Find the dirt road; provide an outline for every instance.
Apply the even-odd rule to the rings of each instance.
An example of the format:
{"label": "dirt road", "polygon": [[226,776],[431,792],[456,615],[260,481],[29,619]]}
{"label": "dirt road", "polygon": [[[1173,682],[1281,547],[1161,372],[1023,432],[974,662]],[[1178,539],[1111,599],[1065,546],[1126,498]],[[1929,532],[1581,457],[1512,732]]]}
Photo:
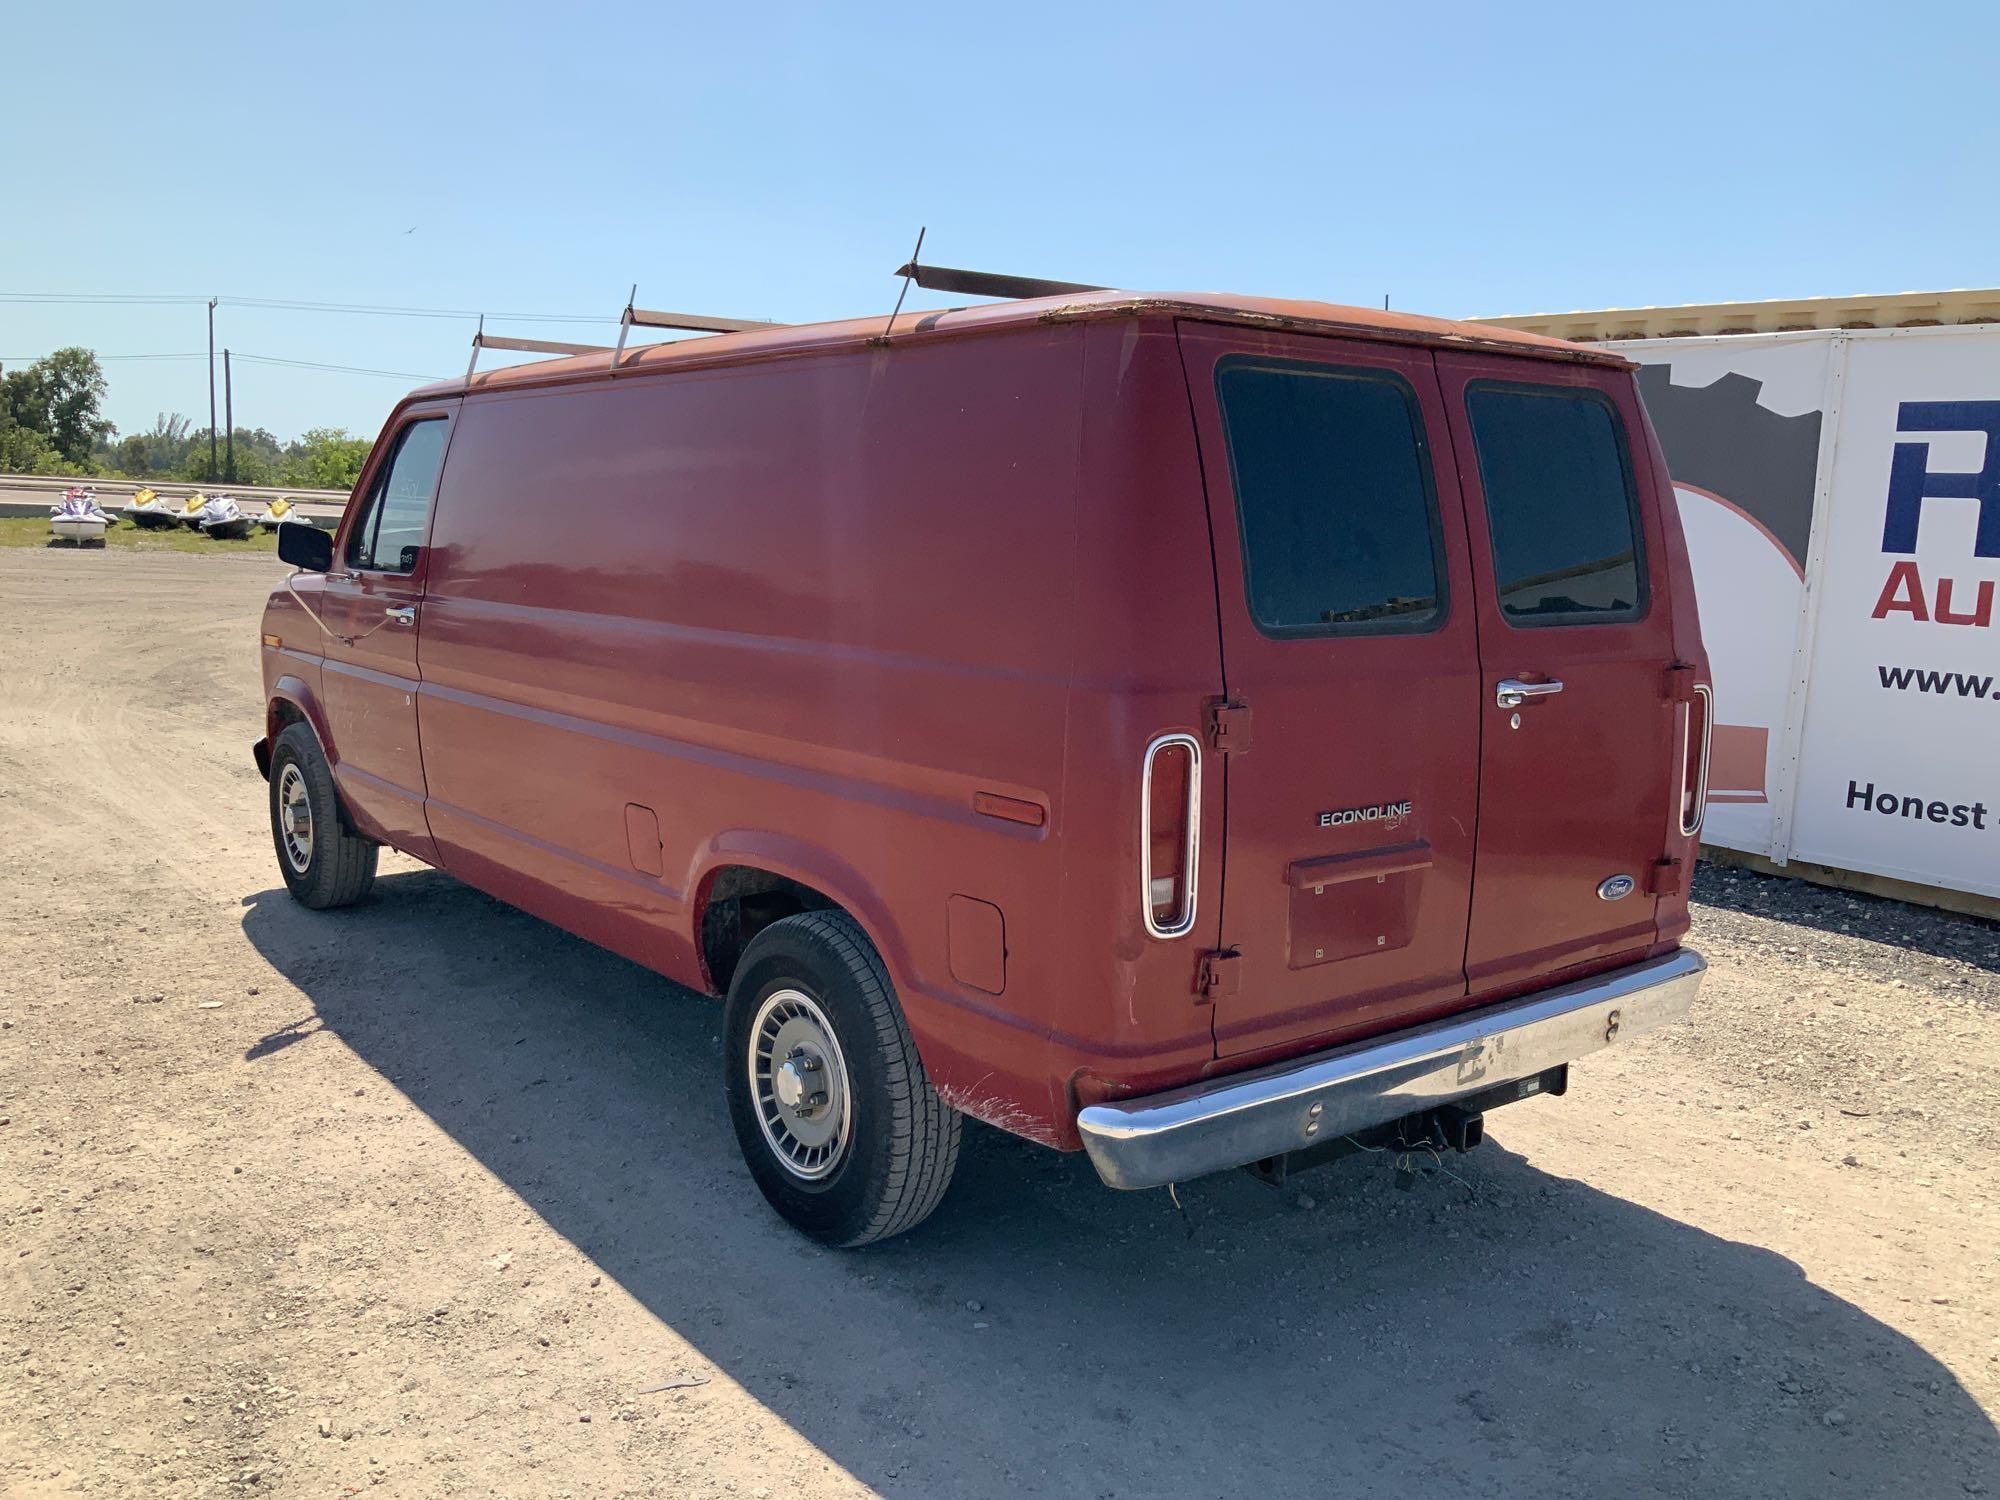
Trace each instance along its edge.
{"label": "dirt road", "polygon": [[1274,1192],[1234,1173],[1166,1193],[1108,1193],[1084,1164],[975,1128],[953,1194],[921,1231],[862,1254],[819,1251],[776,1222],[739,1166],[717,1083],[717,1007],[416,865],[390,859],[371,903],[322,916],[292,905],[277,875],[249,745],[257,729],[256,608],[280,569],[265,559],[16,551],[0,554],[0,1473],[9,1494],[1211,1496],[1955,1496],[2000,1490],[2000,1297],[1994,1247],[2000,1224],[2000,929],[1765,879],[1703,872],[1696,938],[1715,966],[1695,1024],[1579,1066],[1569,1096],[1494,1114],[1488,1146],[1403,1194],[1378,1162],[1355,1158]]}

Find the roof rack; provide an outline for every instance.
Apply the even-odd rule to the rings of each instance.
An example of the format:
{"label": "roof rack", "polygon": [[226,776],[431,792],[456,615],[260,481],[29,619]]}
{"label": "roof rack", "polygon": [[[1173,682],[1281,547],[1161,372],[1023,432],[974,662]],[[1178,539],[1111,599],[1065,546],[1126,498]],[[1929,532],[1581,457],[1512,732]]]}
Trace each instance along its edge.
{"label": "roof rack", "polygon": [[894,274],[908,279],[924,289],[971,295],[1010,299],[1018,299],[1107,290],[1097,285],[984,272],[921,264],[913,259],[898,269]]}
{"label": "roof rack", "polygon": [[483,314],[474,336],[466,374],[468,384],[474,376],[481,348],[565,356],[605,353],[612,355],[610,366],[615,373],[626,347],[632,327],[649,327],[700,333],[725,333],[777,328],[785,325],[772,321],[726,318],[695,314],[639,309],[633,305],[637,285],[621,314],[619,336],[615,346],[505,337],[484,333]]}
{"label": "roof rack", "polygon": [[778,328],[786,325],[774,321],[725,318],[694,314],[638,309],[633,304],[637,289],[635,285],[621,316],[618,341],[612,352],[611,368],[615,372],[622,357],[631,328],[638,326],[702,333],[743,332]]}
{"label": "roof rack", "polygon": [[[487,349],[566,356],[608,353],[610,373],[618,371],[634,326],[707,334],[768,330],[787,326],[778,322],[636,308],[636,283],[620,316],[618,339],[612,346],[486,335],[482,316],[473,340],[465,378],[469,384],[475,375],[480,351]],[[893,274],[927,290],[1004,299],[1022,299],[1106,290],[1098,285],[985,272],[922,264],[914,257]]]}
{"label": "roof rack", "polygon": [[581,344],[541,340],[508,338],[483,333],[483,315],[479,327],[473,336],[466,378],[469,383],[475,372],[480,350],[484,348],[512,351],[568,356],[604,352],[608,352],[609,346]]}

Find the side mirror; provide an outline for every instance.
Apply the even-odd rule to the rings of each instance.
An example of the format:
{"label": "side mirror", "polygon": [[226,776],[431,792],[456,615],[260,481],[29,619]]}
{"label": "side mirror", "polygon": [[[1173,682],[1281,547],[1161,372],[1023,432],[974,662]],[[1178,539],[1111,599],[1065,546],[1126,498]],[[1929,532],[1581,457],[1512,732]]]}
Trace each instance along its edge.
{"label": "side mirror", "polygon": [[333,539],[330,533],[309,522],[301,521],[287,521],[278,526],[278,554],[281,559],[302,570],[323,573],[332,571]]}

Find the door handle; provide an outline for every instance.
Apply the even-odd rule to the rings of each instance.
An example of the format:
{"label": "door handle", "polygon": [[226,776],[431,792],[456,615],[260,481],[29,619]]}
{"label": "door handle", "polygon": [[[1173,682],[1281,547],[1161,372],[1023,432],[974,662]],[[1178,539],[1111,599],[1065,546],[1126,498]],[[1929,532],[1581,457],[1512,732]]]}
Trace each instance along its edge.
{"label": "door handle", "polygon": [[417,611],[415,605],[407,606],[386,608],[384,612],[386,617],[390,622],[407,627],[414,625]]}
{"label": "door handle", "polygon": [[1565,684],[1558,680],[1536,683],[1510,678],[1499,681],[1496,686],[1496,705],[1504,709],[1518,708],[1529,699],[1551,696],[1562,691]]}

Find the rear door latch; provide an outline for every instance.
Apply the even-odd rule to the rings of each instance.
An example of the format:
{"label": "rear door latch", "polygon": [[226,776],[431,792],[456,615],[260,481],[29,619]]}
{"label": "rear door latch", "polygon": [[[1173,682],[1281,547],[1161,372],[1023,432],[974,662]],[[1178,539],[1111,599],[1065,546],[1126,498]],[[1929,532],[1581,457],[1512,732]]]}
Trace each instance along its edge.
{"label": "rear door latch", "polygon": [[1210,1003],[1235,995],[1238,989],[1239,968],[1241,955],[1237,950],[1206,952],[1201,957],[1197,975],[1196,990],[1202,1001]]}
{"label": "rear door latch", "polygon": [[1210,700],[1207,709],[1207,737],[1212,748],[1224,755],[1245,753],[1250,746],[1251,714],[1249,705],[1225,699]]}

